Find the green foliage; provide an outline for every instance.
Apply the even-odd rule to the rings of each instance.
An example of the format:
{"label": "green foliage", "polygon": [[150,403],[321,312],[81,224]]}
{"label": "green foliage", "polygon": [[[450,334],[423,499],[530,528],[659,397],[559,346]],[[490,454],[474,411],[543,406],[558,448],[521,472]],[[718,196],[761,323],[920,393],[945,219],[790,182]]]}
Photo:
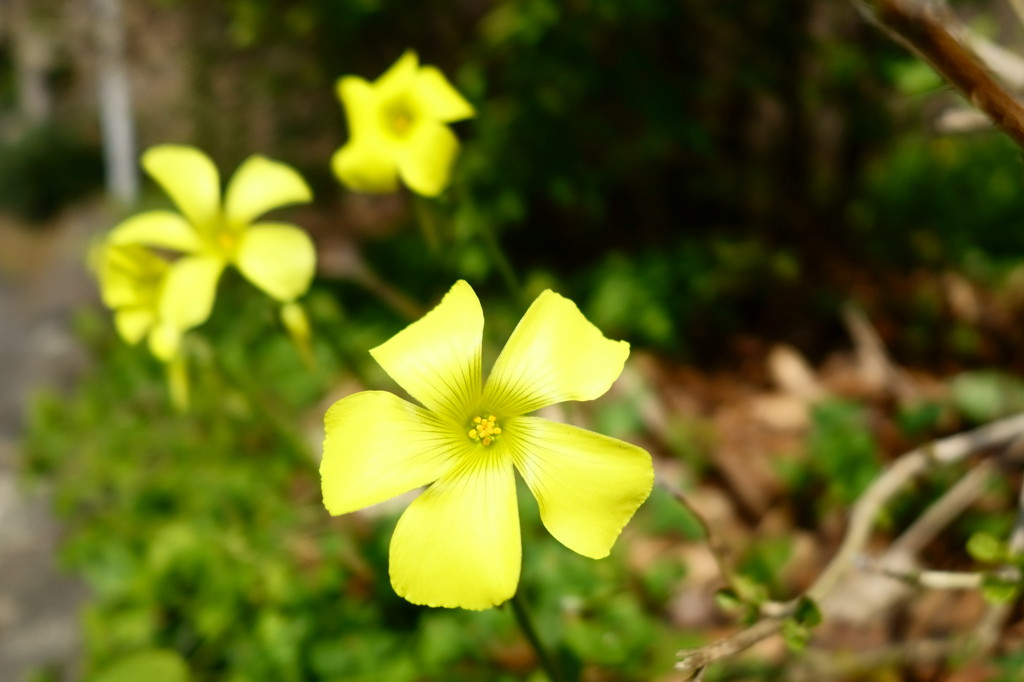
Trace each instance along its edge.
{"label": "green foliage", "polygon": [[854,402],[843,400],[829,400],[813,406],[812,423],[807,443],[807,467],[812,476],[804,480],[804,485],[813,485],[813,481],[819,481],[825,485],[823,501],[825,505],[847,505],[853,502],[878,474],[881,468],[877,447],[867,421],[868,417],[866,408]]}
{"label": "green foliage", "polygon": [[982,595],[987,602],[998,604],[1008,604],[1016,600],[1021,592],[1021,585],[1019,581],[1009,581],[998,576],[986,575],[983,580],[981,590]]}
{"label": "green foliage", "polygon": [[[345,360],[350,342],[363,347],[380,324],[381,313],[342,316],[333,296],[316,290],[308,298],[317,369],[309,372],[279,326],[273,304],[252,294],[238,276],[226,278],[212,319],[188,345],[193,403],[189,414],[176,415],[168,404],[162,369],[142,348],[128,348],[115,338],[107,322],[85,314],[77,325],[97,363],[72,396],[41,395],[34,407],[26,448],[31,475],[50,481],[68,533],[62,560],[87,580],[94,595],[85,616],[85,674],[100,682],[157,670],[132,679],[175,680],[174,660],[186,660],[190,682],[345,680],[523,680],[535,667],[507,609],[474,612],[419,608],[394,595],[387,576],[388,540],[403,504],[332,519],[322,507],[316,470],[316,445],[306,431],[317,432],[328,394],[349,368],[364,369]],[[674,557],[648,562],[635,580],[618,544],[610,559],[596,563],[562,547],[543,529],[535,503],[525,488],[521,491],[524,543],[523,590],[528,591],[542,639],[564,643],[557,654],[571,670],[606,670],[625,679],[648,679],[669,666],[678,638],[659,626],[663,609],[685,569]],[[685,521],[674,517],[676,532],[689,532]]]}
{"label": "green foliage", "polygon": [[1008,558],[1007,549],[1005,543],[989,533],[979,532],[970,537],[967,544],[967,551],[975,560],[985,563],[998,563],[1004,561]]}
{"label": "green foliage", "polygon": [[1018,148],[1002,136],[978,137],[930,137],[908,134],[898,140],[866,169],[864,194],[851,206],[851,218],[865,248],[878,257],[890,262],[964,265],[978,258],[1006,263],[1024,256],[1024,237],[1019,230],[1006,229],[1018,221],[1024,209],[1024,196],[1021,192],[1021,167]]}
{"label": "green foliage", "polygon": [[148,682],[188,682],[189,676],[185,661],[175,652],[164,650],[152,649],[138,652],[122,659],[96,675],[93,682],[138,682],[144,680]]}
{"label": "green foliage", "polygon": [[1024,381],[1003,372],[989,370],[987,371],[965,372],[954,377],[950,384],[952,402],[961,414],[975,423],[983,423],[1021,411],[1024,407]]}
{"label": "green foliage", "polygon": [[47,123],[30,130],[14,141],[0,145],[0,209],[14,214],[28,221],[42,221],[50,218],[67,205],[89,192],[99,189],[103,183],[103,170],[98,146],[87,141],[66,128]]}

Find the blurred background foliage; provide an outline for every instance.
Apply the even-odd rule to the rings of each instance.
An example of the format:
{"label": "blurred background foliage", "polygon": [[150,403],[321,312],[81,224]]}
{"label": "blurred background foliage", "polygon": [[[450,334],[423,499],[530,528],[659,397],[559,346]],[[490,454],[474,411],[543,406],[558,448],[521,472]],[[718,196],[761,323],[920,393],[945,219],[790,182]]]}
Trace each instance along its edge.
{"label": "blurred background foliage", "polygon": [[[697,358],[712,354],[740,323],[817,351],[831,346],[839,329],[820,322],[858,282],[859,274],[879,264],[895,274],[968,265],[1000,277],[1024,250],[1024,237],[1008,227],[1021,209],[1018,153],[1008,141],[990,133],[938,138],[926,132],[929,113],[953,100],[930,71],[841,3],[805,0],[735,7],[701,2],[512,0],[493,2],[374,0],[236,0],[219,4],[190,0],[139,0],[125,6],[140,143],[189,142],[209,151],[225,170],[256,151],[297,164],[316,187],[320,214],[312,227],[358,240],[384,277],[412,290],[464,276],[501,287],[491,252],[500,248],[522,277],[548,283],[551,274],[604,330],[665,351]],[[457,126],[466,144],[446,204],[424,208],[386,200],[357,200],[342,193],[324,161],[346,139],[343,115],[332,88],[336,78],[349,72],[375,78],[409,45],[446,71],[478,109],[479,117]],[[9,146],[0,169],[0,206],[32,216],[72,199],[97,175],[65,139],[69,134],[96,150],[98,132],[83,114],[91,94],[91,66],[73,61],[74,40],[53,55],[48,70],[61,137],[43,131]],[[36,25],[60,24],[60,0],[34,3]],[[46,198],[20,188],[37,176],[48,177]],[[423,239],[434,245],[436,258],[421,259]],[[409,228],[414,221],[430,229],[426,235]],[[63,170],[48,170],[55,157]]]}
{"label": "blurred background foliage", "polygon": [[[293,213],[319,243],[322,276],[307,300],[316,335],[317,371],[310,373],[277,327],[271,305],[230,277],[211,321],[191,343],[194,406],[188,415],[171,413],[158,363],[117,341],[107,316],[85,311],[77,326],[94,364],[73,395],[42,395],[34,406],[25,452],[30,475],[51,482],[69,535],[63,558],[94,590],[86,616],[85,679],[173,681],[539,680],[532,655],[505,608],[479,614],[415,608],[394,596],[387,581],[387,543],[397,510],[330,519],[320,503],[312,435],[338,387],[387,385],[367,353],[463,276],[483,294],[492,342],[504,338],[534,294],[551,285],[574,300],[604,332],[671,361],[734,368],[765,341],[792,343],[816,360],[846,341],[837,310],[851,297],[867,308],[898,359],[944,372],[988,365],[1019,371],[1024,241],[1020,151],[991,131],[952,137],[929,133],[933,112],[956,101],[915,59],[858,18],[850,3],[817,0],[711,3],[694,0],[134,0],[124,5],[140,143],[186,142],[208,150],[225,172],[256,151],[297,165],[316,188],[316,205]],[[673,622],[668,605],[689,567],[671,544],[700,538],[700,527],[659,488],[634,522],[608,562],[594,563],[570,553],[543,533],[530,495],[522,494],[525,544],[523,584],[542,633],[573,680],[646,680],[668,675],[675,650],[707,639],[702,629]],[[439,202],[348,195],[330,177],[327,161],[347,133],[332,84],[343,73],[374,78],[409,46],[443,69],[479,111],[476,119],[455,126],[464,143],[452,188]],[[26,19],[51,55],[45,69],[53,103],[43,120],[0,119],[0,208],[34,220],[53,215],[101,184],[86,37],[67,1],[34,0]],[[883,464],[875,408],[854,399],[826,401],[813,410],[805,454],[785,460],[781,476],[790,494],[814,498],[789,510],[802,528],[825,525],[860,493]],[[902,439],[933,435],[956,419],[983,421],[1020,402],[1018,381],[1009,374],[963,374],[949,404],[923,404],[891,416]],[[792,552],[786,537],[768,536],[741,555],[740,572],[773,596],[788,596],[794,587],[779,577]],[[613,436],[643,440],[637,396],[619,396],[588,415]],[[665,449],[700,473],[710,426],[685,422]],[[950,271],[993,295],[994,304],[972,317],[947,303]],[[17,102],[16,38],[0,43],[0,103]],[[166,202],[151,187],[142,205]],[[742,678],[773,679],[769,668]],[[736,679],[712,670],[705,679]]]}

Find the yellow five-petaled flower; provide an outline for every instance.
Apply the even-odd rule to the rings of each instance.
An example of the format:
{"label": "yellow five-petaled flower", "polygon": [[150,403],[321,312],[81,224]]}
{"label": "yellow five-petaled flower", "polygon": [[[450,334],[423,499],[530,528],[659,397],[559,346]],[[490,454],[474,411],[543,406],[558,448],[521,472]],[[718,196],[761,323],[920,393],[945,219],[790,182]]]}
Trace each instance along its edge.
{"label": "yellow five-petaled flower", "polygon": [[350,139],[332,158],[333,170],[343,184],[357,191],[379,193],[396,191],[399,176],[412,191],[425,196],[437,196],[449,183],[451,168],[459,147],[458,139],[446,124],[474,116],[473,107],[456,91],[437,68],[430,66],[420,67],[416,53],[408,51],[372,84],[357,76],[346,76],[338,80],[337,92],[345,108],[349,125]]}
{"label": "yellow five-petaled flower", "polygon": [[619,533],[650,492],[654,476],[650,455],[636,445],[526,413],[563,401],[595,399],[605,393],[620,373],[630,350],[627,342],[607,340],[568,299],[547,290],[534,301],[512,334],[484,384],[481,366],[483,315],[478,298],[468,284],[460,280],[431,312],[370,352],[376,360],[421,406],[382,391],[363,391],[338,400],[326,413],[324,450],[320,471],[325,505],[331,514],[348,513],[428,485],[401,516],[390,544],[390,576],[395,592],[413,603],[481,610],[504,602],[516,593],[521,563],[521,544],[514,470],[519,472],[538,502],[542,521],[554,537],[573,551],[593,559],[607,556]]}
{"label": "yellow five-petaled flower", "polygon": [[210,316],[220,275],[228,265],[234,265],[251,283],[284,305],[283,320],[302,315],[294,300],[306,292],[315,273],[315,247],[306,232],[291,224],[255,220],[261,215],[280,206],[310,201],[312,194],[302,177],[291,167],[255,154],[242,163],[228,184],[222,204],[220,177],[215,165],[204,153],[190,146],[163,145],[148,149],[142,156],[143,167],[170,196],[181,212],[165,210],[145,211],[126,220],[113,229],[107,239],[111,245],[141,245],[182,252],[182,256],[169,265],[154,310],[162,325],[185,331],[202,323]]}

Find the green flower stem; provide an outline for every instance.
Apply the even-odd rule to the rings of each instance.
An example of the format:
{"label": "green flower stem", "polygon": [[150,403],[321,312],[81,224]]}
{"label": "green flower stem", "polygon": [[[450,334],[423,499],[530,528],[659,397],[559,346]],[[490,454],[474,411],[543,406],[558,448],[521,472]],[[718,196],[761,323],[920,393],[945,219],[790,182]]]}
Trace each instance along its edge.
{"label": "green flower stem", "polygon": [[316,459],[309,445],[288,420],[281,418],[279,411],[274,409],[267,401],[266,396],[246,377],[221,358],[219,353],[213,351],[212,355],[223,373],[246,397],[251,405],[278,434],[300,460],[305,463],[315,462]]}
{"label": "green flower stem", "polygon": [[534,650],[542,668],[547,674],[551,682],[563,682],[563,678],[546,650],[540,641],[529,615],[520,597],[520,593],[518,591],[509,601],[517,623],[520,629]]}
{"label": "green flower stem", "polygon": [[501,275],[514,299],[518,301],[521,295],[520,283],[511,264],[501,248],[494,232],[486,222],[482,222],[478,228],[478,232],[491,259]]}

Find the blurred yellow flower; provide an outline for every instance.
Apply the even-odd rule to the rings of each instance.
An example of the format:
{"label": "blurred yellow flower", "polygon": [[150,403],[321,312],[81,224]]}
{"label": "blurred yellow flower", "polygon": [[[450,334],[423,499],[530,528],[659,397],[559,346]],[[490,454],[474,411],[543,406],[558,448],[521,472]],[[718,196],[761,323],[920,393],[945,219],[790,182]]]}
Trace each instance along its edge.
{"label": "blurred yellow flower", "polygon": [[191,146],[163,145],[148,149],[142,156],[142,166],[174,201],[180,211],[154,210],[135,215],[116,226],[107,239],[114,245],[140,244],[184,253],[171,265],[159,295],[159,318],[179,329],[188,329],[204,322],[211,312],[220,275],[225,267],[233,264],[251,283],[286,306],[307,291],[315,271],[315,249],[307,233],[294,225],[275,222],[254,222],[259,216],[277,207],[310,201],[313,194],[301,176],[291,167],[256,154],[243,162],[228,184],[222,206],[219,172],[207,155]]}
{"label": "blurred yellow flower", "polygon": [[105,242],[97,248],[96,263],[102,301],[114,311],[115,325],[119,334],[128,344],[135,345],[147,336],[151,353],[167,363],[178,353],[182,331],[161,318],[159,306],[164,285],[171,265],[166,260],[145,247],[135,244],[122,245]]}
{"label": "blurred yellow flower", "polygon": [[420,67],[416,53],[408,50],[379,78],[372,84],[357,76],[344,76],[337,83],[337,93],[346,110],[351,139],[332,157],[333,170],[342,183],[355,191],[383,193],[396,191],[399,176],[412,191],[425,196],[437,196],[449,184],[451,168],[459,148],[457,137],[445,124],[472,117],[475,113],[472,107],[454,88],[437,68],[430,66]]}
{"label": "blurred yellow flower", "polygon": [[324,502],[331,515],[352,512],[428,484],[401,516],[390,544],[390,576],[395,592],[413,603],[481,610],[507,601],[516,591],[521,565],[521,546],[514,470],[519,472],[539,504],[542,522],[555,538],[577,553],[593,558],[605,557],[624,526],[650,492],[654,476],[650,455],[637,446],[583,429],[524,414],[561,401],[594,399],[605,393],[620,373],[630,350],[627,343],[608,340],[569,300],[547,290],[534,301],[512,334],[484,385],[481,372],[483,313],[478,299],[468,283],[460,280],[431,312],[370,352],[375,359],[422,407],[383,391],[363,391],[341,399],[328,410],[321,473]]}

